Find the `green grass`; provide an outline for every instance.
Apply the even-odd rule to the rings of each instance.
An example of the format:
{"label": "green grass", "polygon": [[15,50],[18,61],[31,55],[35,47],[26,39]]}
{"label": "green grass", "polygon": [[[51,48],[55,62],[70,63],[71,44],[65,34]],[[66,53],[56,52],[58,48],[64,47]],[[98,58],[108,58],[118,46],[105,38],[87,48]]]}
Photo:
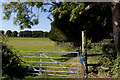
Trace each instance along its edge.
{"label": "green grass", "polygon": [[8,44],[14,47],[16,49],[14,50],[21,51],[66,51],[62,48],[54,45],[56,44],[48,38],[9,38],[9,40]]}
{"label": "green grass", "polygon": [[[21,37],[16,38],[10,37],[9,40],[8,45],[9,43],[9,45],[14,47],[16,51],[75,51],[75,49],[71,47],[68,46],[70,45],[64,45],[60,46],[56,45],[56,43],[52,41],[48,38],[19,38]],[[95,49],[97,49],[101,50],[102,48],[102,46],[100,45],[94,46],[93,44],[92,48],[93,50],[87,50],[91,52],[89,53],[88,51],[88,54],[97,54],[99,53],[95,51]],[[93,63],[91,64],[95,64],[99,63],[98,57],[88,57],[88,62],[89,64]],[[68,55],[69,54],[59,53],[58,54],[52,53],[43,53],[50,57],[60,57],[64,55]],[[39,58],[40,54],[38,53],[17,53],[18,55],[27,56],[38,56]],[[70,59],[64,62],[68,62],[72,63],[77,62],[77,57]],[[21,59],[26,61],[28,60],[31,61],[39,61],[39,59],[23,58]],[[60,66],[56,64],[52,65],[54,64],[43,64],[41,65],[48,66],[55,66],[60,67]],[[34,77],[35,78],[44,77],[42,78],[47,77],[47,78],[51,76],[47,76],[44,74],[41,76],[42,75]],[[112,40],[106,39],[100,42],[98,43],[104,43],[109,42]],[[81,77],[81,72],[80,70],[79,75],[72,75],[69,77]],[[41,59],[45,61],[43,62],[50,62],[50,60],[48,59]],[[38,66],[40,65],[38,64],[28,63],[31,65]],[[64,66],[76,67],[76,65],[66,65]],[[61,62],[64,60],[59,60],[55,59],[55,61]],[[81,71],[81,64],[79,64],[79,67]],[[52,69],[56,71],[59,69]],[[103,53],[102,50],[100,53]]]}
{"label": "green grass", "polygon": [[[7,40],[9,40],[8,44],[9,46],[13,46],[13,49],[14,47],[16,51],[73,51],[75,50],[70,47],[65,45],[66,46],[60,46],[56,45],[56,43],[52,41],[48,38],[19,38],[21,37],[15,38],[11,37]],[[53,53],[43,53],[49,57],[60,57],[64,55],[69,55],[66,53],[57,53],[59,54]],[[18,56],[35,56],[39,57],[40,55],[40,53],[17,53]],[[67,61],[54,59],[55,61],[60,62],[64,61],[65,62],[75,62],[77,61],[77,57],[73,58],[68,60]],[[27,61],[40,61],[40,59],[30,58],[21,58],[22,60]],[[60,67],[58,64],[41,64],[44,66],[53,66]],[[53,62],[49,59],[42,59],[43,62]],[[35,66],[39,66],[40,64],[29,63],[30,65]],[[71,64],[67,65],[63,64],[65,66],[72,67],[76,67],[76,65],[69,65]],[[65,71],[63,70],[68,71],[64,69],[49,69],[52,70],[57,71],[57,70],[61,71],[59,70]],[[39,77],[45,77],[43,73],[43,76],[36,76]],[[49,77],[51,76],[46,76]],[[42,57],[44,57],[43,55]]]}

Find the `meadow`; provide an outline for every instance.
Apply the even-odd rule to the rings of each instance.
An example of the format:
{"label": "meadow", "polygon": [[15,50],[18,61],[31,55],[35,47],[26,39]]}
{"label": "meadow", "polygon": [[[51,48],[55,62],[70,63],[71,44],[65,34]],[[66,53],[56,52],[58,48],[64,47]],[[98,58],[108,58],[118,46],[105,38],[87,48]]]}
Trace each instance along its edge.
{"label": "meadow", "polygon": [[[77,49],[73,47],[69,44],[57,45],[56,42],[51,41],[49,38],[22,38],[18,37],[16,38],[10,37],[8,40],[8,45],[13,47],[15,51],[60,51],[64,52],[69,51],[76,52]],[[46,55],[50,57],[57,57],[68,56],[66,57],[70,56],[73,57],[73,56],[75,57],[67,60],[61,59],[54,59],[55,61],[62,62],[66,62],[73,63],[77,62],[77,57],[73,55],[65,53],[43,53]],[[100,67],[93,68],[95,67],[93,66],[94,67],[89,67],[88,70],[90,72],[92,72],[92,73],[89,74],[89,77],[96,78],[96,77],[98,78],[100,77],[104,78],[106,77],[104,73],[104,71],[98,72],[98,70],[101,70]],[[96,43],[94,44],[92,44],[92,49],[88,49],[88,54],[97,54],[104,53],[103,50],[103,46],[100,45]],[[103,58],[100,56],[101,58],[95,56],[93,57],[88,57],[88,61],[87,59],[88,64],[99,64],[101,60],[99,60]],[[79,71],[78,75],[74,74],[70,74],[70,77],[76,77],[74,78],[79,77],[80,79],[83,70],[82,66],[79,62]],[[18,56],[37,56],[39,57],[40,55],[40,53],[17,53]],[[40,59],[38,58],[39,59],[25,58],[21,58],[22,60],[27,61],[27,60],[32,61],[40,61]],[[44,77],[48,78],[52,76],[49,76],[46,76],[46,74],[42,74],[44,75],[34,76],[34,78],[46,78]],[[105,39],[102,41],[98,43],[110,43],[111,40],[109,39]],[[54,66],[59,67],[59,65],[53,64],[44,64],[43,62],[42,66]],[[73,64],[71,65],[65,65],[63,66],[72,67],[77,67],[77,65],[73,65]],[[38,66],[41,64],[29,63],[30,65],[34,66]],[[50,62],[50,60],[48,59],[41,59],[46,62]],[[53,70],[65,70],[63,69],[50,69]],[[108,65],[104,62],[103,61],[101,62],[106,64],[104,65]],[[97,71],[97,73],[94,73],[93,74],[93,70],[95,72]],[[32,76],[27,76],[27,78],[29,78]],[[56,76],[53,76],[51,77],[53,78],[55,77],[56,79]],[[99,50],[97,53],[96,49]],[[44,57],[43,55],[42,57]],[[75,69],[74,71],[76,71]],[[80,61],[80,58],[79,59]]]}
{"label": "meadow", "polygon": [[55,46],[55,42],[52,41],[48,38],[18,38],[20,37],[16,38],[11,37],[7,40],[10,41],[7,43],[15,48],[15,50],[20,51],[63,51],[65,50],[59,47]]}
{"label": "meadow", "polygon": [[[9,37],[8,40],[8,45],[14,48],[14,52],[15,51],[52,51],[50,52],[54,51],[64,52],[69,51],[74,51],[75,53],[75,49],[74,49],[71,47],[67,45],[62,45],[62,46],[55,44],[57,43],[52,41],[48,38],[26,38],[16,37],[18,38],[13,37]],[[71,55],[71,53],[43,53],[49,57],[57,57],[68,56],[69,58],[69,55]],[[60,62],[67,62],[72,63],[77,62],[77,57],[72,58],[67,60],[61,59],[54,59],[55,61]],[[40,55],[40,53],[20,53],[18,52],[17,55],[18,56],[34,56],[39,57]],[[20,58],[24,61],[40,61],[40,60],[38,57],[37,59],[33,58]],[[42,66],[53,66],[60,67],[59,65],[55,64],[44,64],[43,62]],[[77,67],[77,65],[64,64],[64,66],[71,67]],[[46,76],[44,73],[41,77],[41,74],[40,76],[36,76],[35,78],[38,77],[36,78],[43,77],[52,77],[50,76]],[[37,63],[39,64],[32,63],[28,63],[32,66],[38,66],[41,64]],[[51,62],[51,60],[49,59],[42,59],[42,61],[47,62]],[[59,70],[60,72],[60,70],[64,71],[62,70],[67,71],[64,69],[49,69],[51,70],[55,70],[55,71]],[[73,77],[81,77],[77,75],[75,76]],[[73,56],[70,56],[70,58],[71,57]],[[44,57],[43,55],[42,57]],[[24,63],[23,65],[25,65]],[[29,77],[31,77],[30,75]],[[54,77],[56,77],[55,75]]]}

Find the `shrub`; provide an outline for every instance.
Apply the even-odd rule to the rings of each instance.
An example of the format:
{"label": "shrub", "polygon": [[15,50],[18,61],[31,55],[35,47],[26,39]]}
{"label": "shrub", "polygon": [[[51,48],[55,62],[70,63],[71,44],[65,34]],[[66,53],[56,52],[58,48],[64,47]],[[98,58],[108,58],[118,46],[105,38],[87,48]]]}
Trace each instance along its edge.
{"label": "shrub", "polygon": [[99,62],[100,62],[102,66],[109,68],[109,70],[107,71],[102,71],[104,72],[106,76],[111,77],[115,77],[113,76],[117,77],[118,75],[118,71],[120,62],[120,58],[118,57],[117,56],[117,51],[116,51],[114,46],[110,45],[103,45],[103,49],[102,49],[104,54],[108,55],[110,56],[104,57],[106,56],[102,57],[99,57]]}
{"label": "shrub", "polygon": [[6,77],[11,79],[15,77],[16,78],[20,78],[22,75],[22,69],[20,63],[20,61],[15,52],[12,51],[12,48],[8,47],[8,46],[5,42],[4,40],[2,43],[2,74],[3,76],[7,75],[8,76]]}

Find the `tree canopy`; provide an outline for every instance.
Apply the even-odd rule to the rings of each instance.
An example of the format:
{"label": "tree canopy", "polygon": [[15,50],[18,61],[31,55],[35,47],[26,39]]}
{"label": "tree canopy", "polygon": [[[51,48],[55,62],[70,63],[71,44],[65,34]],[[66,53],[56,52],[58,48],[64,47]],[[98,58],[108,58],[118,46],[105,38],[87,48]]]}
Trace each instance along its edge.
{"label": "tree canopy", "polygon": [[4,31],[2,30],[0,30],[0,34],[4,34]]}
{"label": "tree canopy", "polygon": [[[50,12],[51,15],[56,16],[60,19],[62,19],[64,16],[69,15],[69,21],[71,21],[73,23],[77,21],[81,16],[82,18],[81,19],[87,19],[82,16],[84,16],[86,14],[87,14],[93,10],[95,10],[92,12],[96,14],[96,10],[97,10],[97,14],[99,13],[98,9],[101,10],[106,8],[106,10],[104,10],[108,12],[106,14],[105,13],[100,15],[93,15],[91,14],[88,21],[86,25],[90,25],[89,26],[89,28],[96,28],[94,27],[90,27],[91,26],[97,26],[97,24],[103,25],[103,28],[105,25],[110,26],[106,24],[109,23],[111,23],[111,21],[109,22],[111,13],[109,16],[107,16],[105,15],[109,13],[111,9],[112,15],[112,21],[113,27],[114,39],[116,47],[117,48],[119,48],[118,43],[120,42],[119,39],[119,34],[118,34],[120,31],[119,29],[120,27],[117,27],[118,23],[119,23],[119,19],[116,17],[119,16],[119,2],[93,2],[95,3],[90,2],[86,3],[78,2],[47,2],[11,2],[7,4],[4,4],[3,7],[3,13],[6,15],[2,18],[5,19],[10,19],[11,14],[14,12],[16,13],[16,17],[14,19],[14,23],[20,25],[21,28],[31,28],[31,26],[37,25],[39,22],[39,18],[38,20],[39,14],[39,9],[41,9],[41,11],[48,12]],[[32,9],[34,7],[38,8],[38,14],[35,14]],[[96,25],[91,25],[90,20],[92,20],[93,19],[97,20],[93,22]],[[44,7],[46,5],[51,5],[51,6],[48,10]],[[109,10],[106,6],[110,8]],[[96,32],[100,32],[98,31],[96,30]],[[48,18],[50,19],[49,15]],[[85,22],[87,21],[85,20],[85,21],[83,20]],[[100,17],[103,16],[102,18]],[[84,27],[85,29],[85,24]],[[87,26],[86,28],[88,29]],[[82,23],[84,22],[80,22]],[[54,20],[55,22],[55,19]],[[108,9],[108,11],[107,10]]]}
{"label": "tree canopy", "polygon": [[7,30],[6,34],[8,37],[12,37],[12,31],[11,30]]}
{"label": "tree canopy", "polygon": [[[69,42],[73,42],[79,46],[81,45],[77,43],[80,43],[81,41],[81,32],[84,30],[86,30],[87,34],[87,38],[92,39],[93,42],[96,42],[108,37],[109,37],[109,34],[112,33],[112,20],[111,16],[112,16],[110,7],[105,5],[99,5],[91,9],[81,16],[79,16],[76,20],[75,18],[74,22],[70,21],[71,17],[72,10],[76,7],[73,5],[70,4],[72,3],[59,3],[62,5],[59,7],[61,10],[62,11],[66,11],[66,13],[63,13],[61,18],[61,14],[62,12],[55,12],[57,13],[53,15],[54,19],[54,20],[51,25],[51,30],[49,34],[51,34],[50,38],[55,41],[62,41]],[[67,8],[62,10],[61,7],[62,6],[66,6],[68,7]],[[89,3],[85,4],[87,3],[81,3],[81,7],[82,5],[83,7]],[[69,7],[71,7],[71,10],[68,8]]]}
{"label": "tree canopy", "polygon": [[[40,10],[45,12],[47,10],[42,6],[44,5],[48,5],[43,3],[44,2],[10,2],[9,4],[5,3],[4,5],[3,3],[3,12],[5,15],[4,14],[3,19],[10,19],[10,18],[12,14],[12,13],[16,13],[16,17],[14,17],[13,22],[15,25],[19,25],[21,29],[27,28],[31,28],[31,26],[37,25],[39,22],[39,18],[38,20],[39,16],[39,9],[42,9]],[[34,13],[32,9],[33,9],[33,7],[39,8],[38,9],[38,14]]]}
{"label": "tree canopy", "polygon": [[18,36],[18,32],[17,31],[13,31],[12,33],[12,37],[17,37]]}

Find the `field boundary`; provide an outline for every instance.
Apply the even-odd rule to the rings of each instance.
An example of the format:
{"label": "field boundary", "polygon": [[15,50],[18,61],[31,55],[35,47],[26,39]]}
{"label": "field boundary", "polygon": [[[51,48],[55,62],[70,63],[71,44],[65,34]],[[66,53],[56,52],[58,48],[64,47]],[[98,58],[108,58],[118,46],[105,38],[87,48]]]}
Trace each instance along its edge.
{"label": "field boundary", "polygon": [[[27,68],[30,67],[33,69],[28,71],[28,69],[26,73],[25,71],[25,74],[35,75],[38,74],[36,75],[40,75],[44,72],[48,72],[53,74],[48,74],[46,75],[53,76],[68,76],[70,75],[65,75],[62,73],[77,74],[79,73],[79,52],[65,52],[51,51],[53,52],[45,51],[15,51],[13,52],[28,53],[33,53],[37,54],[38,52],[39,56],[19,56],[19,58],[36,58],[40,60],[38,61],[24,61],[20,60],[24,63],[28,65],[26,66]],[[58,59],[63,59],[64,58],[65,59],[70,58],[68,59],[72,58],[76,58],[74,57],[50,57],[43,53],[56,53],[54,54],[58,53],[56,54],[60,53],[58,54],[63,53],[67,53],[76,54],[77,56],[76,55],[77,59],[76,62],[72,63],[68,62],[58,62],[54,60],[55,58]],[[61,69],[59,68],[64,69],[68,70],[67,71],[63,71],[65,70],[62,71],[59,71],[55,70],[57,71],[51,70],[50,69],[50,68],[56,68]],[[59,65],[59,67],[55,66],[44,66],[41,64],[46,64],[44,63],[51,64],[55,64]],[[64,64],[70,65],[74,64],[78,65],[75,67],[66,67]],[[41,59],[48,59],[52,61],[50,62],[45,62]],[[38,65],[40,66],[32,66],[28,63],[40,64]],[[50,70],[44,70],[44,68],[49,68],[49,69]],[[73,69],[76,70],[78,71],[73,71]],[[57,73],[61,73],[61,75],[60,75]],[[37,67],[37,69],[35,68]],[[43,56],[45,57],[42,57]]]}

